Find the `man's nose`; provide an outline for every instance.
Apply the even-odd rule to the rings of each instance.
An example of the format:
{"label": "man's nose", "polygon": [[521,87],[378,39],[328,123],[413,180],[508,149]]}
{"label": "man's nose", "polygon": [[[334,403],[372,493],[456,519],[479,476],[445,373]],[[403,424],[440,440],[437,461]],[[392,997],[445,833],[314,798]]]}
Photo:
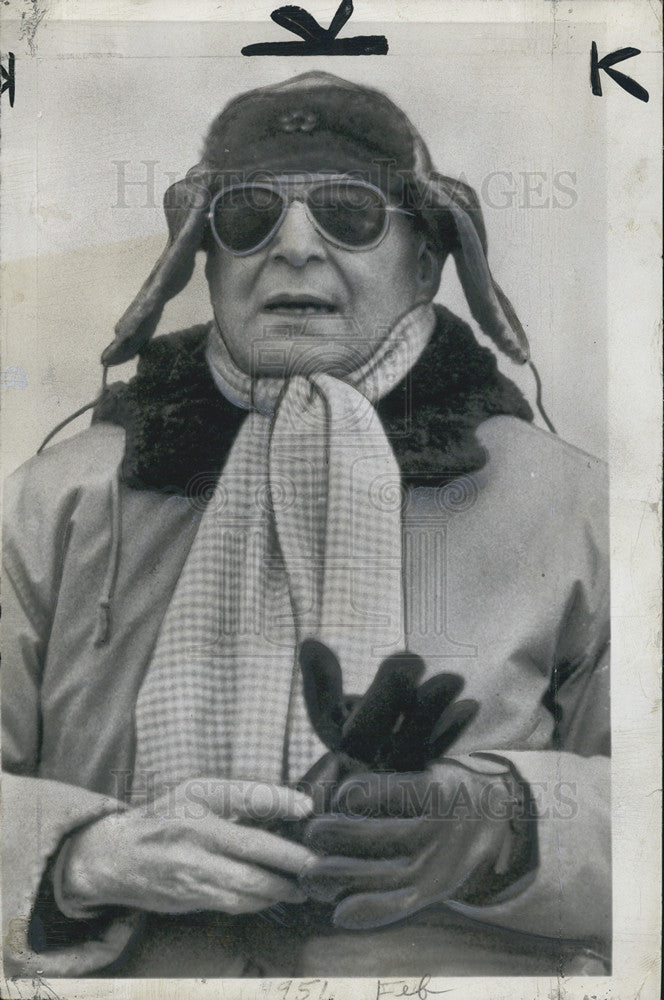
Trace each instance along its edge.
{"label": "man's nose", "polygon": [[283,220],[271,243],[271,255],[274,260],[284,260],[295,267],[301,267],[312,260],[323,260],[325,256],[325,242],[317,231],[309,217],[304,203],[300,201],[293,201],[288,207]]}

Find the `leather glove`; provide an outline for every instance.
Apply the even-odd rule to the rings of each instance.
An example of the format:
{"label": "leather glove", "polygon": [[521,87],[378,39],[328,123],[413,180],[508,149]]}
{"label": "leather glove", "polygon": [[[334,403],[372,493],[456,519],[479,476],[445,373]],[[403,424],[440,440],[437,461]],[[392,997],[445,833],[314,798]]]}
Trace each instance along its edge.
{"label": "leather glove", "polygon": [[[426,667],[420,657],[406,652],[383,660],[365,696],[344,695],[341,668],[335,654],[318,640],[308,639],[301,644],[299,655],[305,701],[312,726],[321,740],[329,749],[296,784],[296,788],[312,798],[314,815],[328,813],[339,786],[351,775],[372,770],[383,772],[423,769],[428,762],[442,756],[476,714],[479,706],[474,700],[455,701],[463,686],[463,679],[457,675],[440,673],[417,687]],[[293,840],[302,841],[307,823],[279,821],[267,827]],[[302,922],[302,914],[292,918],[282,905],[279,910],[266,911],[267,916],[284,923]],[[325,922],[329,917],[329,906],[322,911]]]}
{"label": "leather glove", "polygon": [[309,821],[304,843],[322,855],[299,874],[300,884],[310,899],[334,905],[333,924],[350,929],[373,928],[399,921],[426,907],[452,899],[478,905],[496,897],[535,864],[535,843],[524,805],[525,790],[507,764],[489,774],[492,766],[473,757],[464,762],[448,758],[421,771],[408,774],[358,773],[344,782],[334,798],[335,813]]}
{"label": "leather glove", "polygon": [[442,756],[478,712],[478,704],[473,699],[455,701],[463,686],[463,679],[455,674],[442,673],[434,676],[418,687],[418,682],[425,670],[424,662],[417,654],[401,653],[388,657],[381,664],[372,683],[364,696],[344,695],[341,668],[335,655],[328,647],[316,640],[308,639],[301,644],[299,655],[305,701],[312,726],[321,740],[330,750],[298,781],[296,788],[314,798],[314,814],[328,810],[335,788],[348,776],[359,771],[410,771],[423,769],[428,762]]}

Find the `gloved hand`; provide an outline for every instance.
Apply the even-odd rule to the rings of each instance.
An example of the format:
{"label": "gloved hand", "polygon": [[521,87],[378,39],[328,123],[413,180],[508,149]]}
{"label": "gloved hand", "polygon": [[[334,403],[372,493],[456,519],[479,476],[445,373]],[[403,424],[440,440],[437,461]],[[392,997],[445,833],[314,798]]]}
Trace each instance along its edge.
{"label": "gloved hand", "polygon": [[[391,656],[382,662],[365,696],[344,695],[341,668],[335,654],[323,643],[309,638],[302,643],[299,652],[305,701],[312,726],[323,743],[330,748],[295,785],[312,799],[314,816],[329,812],[336,792],[344,780],[355,773],[421,770],[430,761],[441,757],[479,710],[475,700],[454,701],[464,685],[459,675],[440,673],[417,687],[425,668],[421,658],[408,652]],[[305,821],[293,822],[280,820],[268,828],[291,840],[302,841],[306,826]],[[274,918],[284,922],[284,910],[282,906]]]}
{"label": "gloved hand", "polygon": [[333,924],[350,929],[374,928],[401,920],[430,905],[452,899],[480,905],[511,884],[534,863],[532,828],[522,802],[525,791],[506,765],[498,769],[475,757],[455,760],[450,757],[417,773],[358,773],[344,782],[333,799],[334,813],[308,821],[304,843],[322,855],[300,872],[299,882],[310,899],[335,904]]}
{"label": "gloved hand", "polygon": [[388,657],[381,664],[371,685],[363,697],[343,694],[341,668],[333,652],[318,640],[308,639],[302,643],[299,654],[305,700],[312,725],[320,739],[330,750],[301,778],[296,787],[314,799],[314,813],[328,810],[333,792],[345,778],[358,771],[419,771],[430,761],[441,757],[477,713],[478,705],[473,699],[454,701],[464,685],[459,675],[443,673],[433,676],[418,688],[417,684],[425,669],[422,659],[415,654],[403,653]]}

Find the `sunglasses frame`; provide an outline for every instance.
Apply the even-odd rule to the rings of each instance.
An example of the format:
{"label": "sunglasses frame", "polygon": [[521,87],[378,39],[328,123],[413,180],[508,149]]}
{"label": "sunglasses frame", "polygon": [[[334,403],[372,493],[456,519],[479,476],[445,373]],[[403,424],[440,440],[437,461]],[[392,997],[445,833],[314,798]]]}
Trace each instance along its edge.
{"label": "sunglasses frame", "polygon": [[[331,175],[320,180],[308,181],[292,177],[276,178],[273,183],[263,182],[237,183],[223,188],[215,194],[211,202],[208,217],[213,236],[220,247],[236,257],[246,257],[258,252],[270,243],[280,228],[291,204],[296,200],[303,203],[309,221],[319,235],[331,246],[349,252],[365,252],[376,248],[386,236],[389,229],[391,212],[398,213],[414,217],[416,213],[390,204],[384,191],[370,182],[342,175]],[[317,189],[325,186],[332,181],[343,181],[346,185],[365,189],[377,195],[382,203],[385,211],[385,218],[382,230],[377,238],[369,243],[361,246],[346,244],[334,238],[318,221],[313,214],[308,202],[309,195]],[[226,245],[219,235],[214,220],[216,205],[220,197],[233,191],[250,188],[278,194],[282,200],[282,208],[278,219],[267,235],[252,249],[237,251]],[[306,188],[304,195],[290,195],[286,189],[290,187]]]}

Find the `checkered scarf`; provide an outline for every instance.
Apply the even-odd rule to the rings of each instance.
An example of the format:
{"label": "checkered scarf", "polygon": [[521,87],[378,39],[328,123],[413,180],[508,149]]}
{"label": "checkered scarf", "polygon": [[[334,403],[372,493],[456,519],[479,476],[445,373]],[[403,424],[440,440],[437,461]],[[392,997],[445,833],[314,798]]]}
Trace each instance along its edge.
{"label": "checkered scarf", "polygon": [[417,307],[395,326],[370,360],[342,379],[323,373],[287,378],[252,378],[235,366],[217,330],[212,328],[207,359],[218,387],[234,403],[249,410],[203,512],[200,525],[166,613],[136,705],[136,773],[154,775],[154,795],[167,784],[191,777],[242,778],[285,783],[302,775],[325,750],[308,721],[296,653],[305,637],[317,637],[335,651],[343,668],[345,690],[361,693],[369,686],[381,658],[404,647],[399,468],[373,404],[403,379],[423,350],[434,327],[434,312],[429,305]]}

